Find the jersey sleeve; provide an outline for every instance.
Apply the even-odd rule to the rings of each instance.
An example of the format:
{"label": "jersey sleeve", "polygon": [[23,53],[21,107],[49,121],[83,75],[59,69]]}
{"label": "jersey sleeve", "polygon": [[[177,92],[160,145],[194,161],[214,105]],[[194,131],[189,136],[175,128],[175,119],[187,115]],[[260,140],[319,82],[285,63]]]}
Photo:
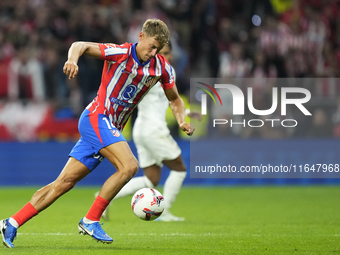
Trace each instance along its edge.
{"label": "jersey sleeve", "polygon": [[163,65],[162,66],[162,70],[161,83],[163,88],[166,89],[170,89],[174,86],[175,82],[175,74],[172,66],[164,59],[165,60]]}
{"label": "jersey sleeve", "polygon": [[101,59],[103,60],[112,61],[116,61],[119,59],[128,52],[129,44],[127,43],[119,45],[118,44],[106,43],[99,43],[99,45],[101,52]]}

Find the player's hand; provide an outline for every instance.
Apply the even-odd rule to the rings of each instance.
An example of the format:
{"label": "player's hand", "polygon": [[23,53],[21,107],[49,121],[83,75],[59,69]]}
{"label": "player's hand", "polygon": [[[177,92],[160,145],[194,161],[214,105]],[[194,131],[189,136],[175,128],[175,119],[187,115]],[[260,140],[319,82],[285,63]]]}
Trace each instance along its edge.
{"label": "player's hand", "polygon": [[78,73],[79,68],[78,67],[77,63],[74,61],[67,60],[65,64],[64,63],[63,72],[70,78],[68,79],[73,79]]}
{"label": "player's hand", "polygon": [[180,125],[181,130],[185,132],[187,135],[191,136],[193,133],[195,129],[194,126],[188,123],[184,123]]}

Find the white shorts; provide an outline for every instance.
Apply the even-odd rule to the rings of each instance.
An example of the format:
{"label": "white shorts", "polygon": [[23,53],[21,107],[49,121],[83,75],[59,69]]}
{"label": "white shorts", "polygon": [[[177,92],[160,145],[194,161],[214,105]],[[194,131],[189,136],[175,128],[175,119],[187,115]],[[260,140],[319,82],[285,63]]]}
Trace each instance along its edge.
{"label": "white shorts", "polygon": [[145,136],[135,136],[133,137],[137,150],[139,162],[140,167],[143,168],[148,167],[155,164],[162,167],[162,160],[172,160],[177,158],[181,154],[181,150],[176,142],[169,133],[168,135],[149,136],[143,137]]}

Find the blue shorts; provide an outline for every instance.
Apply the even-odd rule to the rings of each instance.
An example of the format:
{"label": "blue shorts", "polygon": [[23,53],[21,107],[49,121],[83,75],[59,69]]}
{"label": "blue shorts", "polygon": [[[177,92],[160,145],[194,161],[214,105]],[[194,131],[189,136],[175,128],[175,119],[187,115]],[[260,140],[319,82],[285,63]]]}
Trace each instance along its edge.
{"label": "blue shorts", "polygon": [[73,157],[81,162],[92,171],[95,169],[104,158],[99,152],[99,150],[111,144],[126,140],[117,128],[112,124],[107,116],[103,114],[91,114],[89,110],[85,109],[79,119],[78,128],[81,136],[79,140],[70,152],[69,156]]}

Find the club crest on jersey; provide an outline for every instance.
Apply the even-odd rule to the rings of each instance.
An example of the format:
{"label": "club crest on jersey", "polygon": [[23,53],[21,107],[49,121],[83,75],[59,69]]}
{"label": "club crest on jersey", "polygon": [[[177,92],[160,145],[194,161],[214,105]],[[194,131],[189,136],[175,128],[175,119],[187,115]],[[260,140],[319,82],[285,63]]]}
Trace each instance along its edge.
{"label": "club crest on jersey", "polygon": [[112,129],[114,130],[110,130],[113,136],[115,137],[119,137],[120,135],[119,131],[116,129]]}
{"label": "club crest on jersey", "polygon": [[150,76],[146,79],[145,86],[148,87],[154,82],[155,77],[154,76]]}

